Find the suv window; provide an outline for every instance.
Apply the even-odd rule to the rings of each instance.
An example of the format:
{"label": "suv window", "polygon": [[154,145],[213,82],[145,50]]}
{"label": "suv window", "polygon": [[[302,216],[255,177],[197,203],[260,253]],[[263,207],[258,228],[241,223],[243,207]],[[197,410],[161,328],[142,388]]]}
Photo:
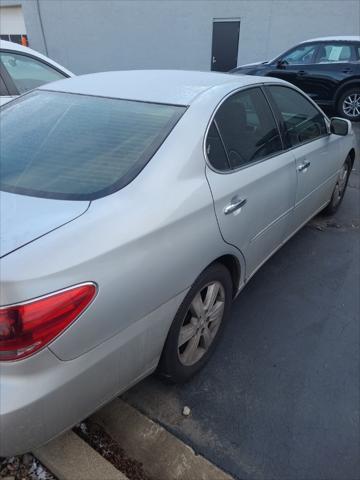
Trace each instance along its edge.
{"label": "suv window", "polygon": [[285,126],[285,142],[288,147],[292,147],[318,138],[327,134],[327,129],[325,120],[323,114],[309,101],[300,93],[288,87],[278,86],[269,86],[268,89],[279,111]]}
{"label": "suv window", "polygon": [[[215,121],[218,127],[225,146],[229,162],[231,168],[235,169],[253,162],[258,161],[283,149],[278,130],[273,116],[269,106],[262,92],[259,88],[252,88],[237,93],[228,98],[220,107],[215,116]],[[208,159],[212,163],[212,157]]]}
{"label": "suv window", "polygon": [[67,77],[55,69],[40,61],[28,56],[10,52],[0,52],[0,60],[3,66],[7,71],[20,95],[43,84],[47,83],[65,78]]}
{"label": "suv window", "polygon": [[356,44],[354,45],[355,49],[355,58],[356,56],[355,60],[360,61],[360,44]]}
{"label": "suv window", "polygon": [[317,58],[316,63],[324,63],[343,62],[347,62],[355,60],[355,53],[352,44],[344,44],[337,43],[333,44],[320,44],[317,54]]}
{"label": "suv window", "polygon": [[291,50],[282,57],[281,56],[281,60],[290,65],[296,65],[309,64],[314,63],[314,56],[318,45],[312,44],[310,45],[301,45]]}

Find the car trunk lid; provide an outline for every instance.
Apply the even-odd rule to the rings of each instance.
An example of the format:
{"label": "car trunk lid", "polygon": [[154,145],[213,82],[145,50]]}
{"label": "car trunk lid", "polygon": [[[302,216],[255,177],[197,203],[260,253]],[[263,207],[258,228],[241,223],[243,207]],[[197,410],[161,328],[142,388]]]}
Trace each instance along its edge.
{"label": "car trunk lid", "polygon": [[73,220],[83,214],[87,209],[89,205],[89,201],[76,201],[58,200],[35,197],[4,192],[0,192],[0,258],[23,246]]}

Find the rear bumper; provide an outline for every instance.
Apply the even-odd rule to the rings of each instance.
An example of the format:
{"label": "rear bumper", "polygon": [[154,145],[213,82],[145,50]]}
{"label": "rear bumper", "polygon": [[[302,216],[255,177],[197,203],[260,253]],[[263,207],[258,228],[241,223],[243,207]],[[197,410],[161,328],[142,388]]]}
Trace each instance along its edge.
{"label": "rear bumper", "polygon": [[143,318],[95,348],[73,360],[62,361],[47,348],[27,359],[21,361],[0,363],[0,456],[12,456],[30,451],[49,441],[88,416],[100,407],[150,373],[156,368],[167,333],[178,307],[185,295],[184,291]]}
{"label": "rear bumper", "polygon": [[0,456],[7,456],[21,454],[45,443],[87,416],[98,407],[119,392],[119,372],[116,367],[119,363],[119,354],[117,350],[101,355],[99,351],[94,360],[93,351],[73,361],[65,362],[60,361],[47,349],[43,349],[40,353],[29,359],[23,361],[0,365],[1,386],[0,397]]}

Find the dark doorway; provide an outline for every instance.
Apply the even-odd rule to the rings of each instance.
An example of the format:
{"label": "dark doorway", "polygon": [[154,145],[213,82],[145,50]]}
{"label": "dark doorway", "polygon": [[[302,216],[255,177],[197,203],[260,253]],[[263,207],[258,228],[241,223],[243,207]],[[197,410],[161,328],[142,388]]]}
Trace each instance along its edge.
{"label": "dark doorway", "polygon": [[228,71],[237,66],[238,49],[240,26],[240,21],[214,21],[213,24],[212,49],[211,70],[224,72]]}

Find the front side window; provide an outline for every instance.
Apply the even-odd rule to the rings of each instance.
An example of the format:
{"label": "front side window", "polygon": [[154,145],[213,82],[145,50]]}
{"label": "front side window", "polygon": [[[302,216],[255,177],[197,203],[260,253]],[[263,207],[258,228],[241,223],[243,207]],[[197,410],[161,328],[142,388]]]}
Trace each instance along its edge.
{"label": "front side window", "polygon": [[88,96],[48,91],[34,91],[6,105],[1,113],[0,174],[0,189],[11,192],[42,197],[75,200],[90,200],[107,195],[123,187],[137,175],[158,149],[187,107]]}
{"label": "front side window", "polygon": [[318,45],[310,44],[312,45],[302,45],[297,47],[293,49],[282,57],[281,60],[285,63],[291,65],[304,65],[314,63],[314,56]]}
{"label": "front side window", "polygon": [[[217,125],[226,150],[229,164],[232,169],[238,168],[260,160],[277,152],[282,149],[281,141],[274,118],[263,94],[259,88],[252,88],[237,93],[228,98],[220,107],[215,116],[215,121]],[[211,158],[208,157],[211,163]]]}
{"label": "front side window", "polygon": [[15,53],[4,52],[0,52],[0,59],[1,63],[8,73],[20,94],[50,82],[66,78],[66,76],[55,69],[40,61],[28,56]]}
{"label": "front side window", "polygon": [[279,112],[285,127],[285,142],[288,147],[293,147],[298,145],[318,138],[327,134],[327,129],[325,120],[323,115],[314,105],[298,92],[290,88],[281,86],[269,86],[268,89]]}
{"label": "front side window", "polygon": [[317,63],[324,63],[347,62],[351,61],[354,59],[355,61],[355,53],[351,44],[343,44],[337,43],[335,44],[321,44],[318,51],[317,56]]}

